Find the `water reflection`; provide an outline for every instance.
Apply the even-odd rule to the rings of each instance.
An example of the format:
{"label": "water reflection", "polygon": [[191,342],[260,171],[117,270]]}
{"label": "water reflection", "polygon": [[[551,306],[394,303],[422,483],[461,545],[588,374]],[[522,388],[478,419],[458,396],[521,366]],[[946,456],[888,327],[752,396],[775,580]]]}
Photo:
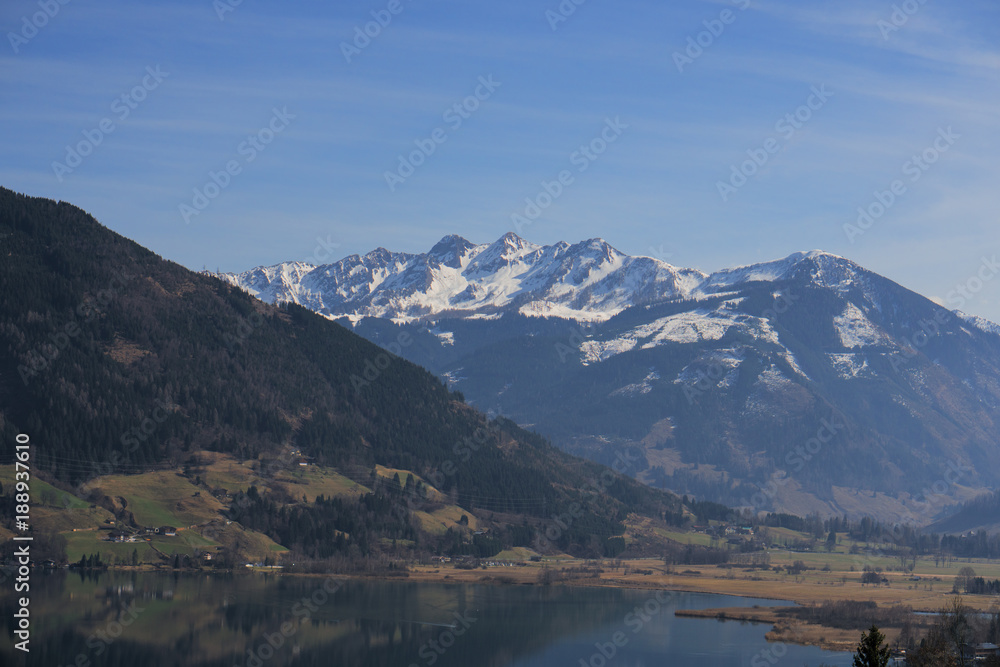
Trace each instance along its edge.
{"label": "water reflection", "polygon": [[[721,596],[598,588],[424,584],[344,580],[334,577],[291,577],[265,574],[95,573],[59,571],[33,574],[31,597],[32,631],[31,652],[28,657],[13,649],[14,594],[9,589],[0,596],[0,608],[7,630],[0,637],[2,664],[154,667],[168,665],[261,667],[265,665],[407,667],[536,667],[556,665],[601,667],[662,664],[747,665],[769,648],[763,637],[767,627],[673,617],[674,609],[753,604],[761,601]],[[781,665],[819,664],[850,665],[850,657],[803,647],[787,647]]]}

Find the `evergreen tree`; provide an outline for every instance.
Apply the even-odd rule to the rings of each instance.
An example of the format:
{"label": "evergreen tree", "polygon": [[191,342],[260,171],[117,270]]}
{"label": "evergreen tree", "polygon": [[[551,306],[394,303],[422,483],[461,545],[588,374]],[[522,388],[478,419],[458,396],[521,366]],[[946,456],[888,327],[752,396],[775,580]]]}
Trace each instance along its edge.
{"label": "evergreen tree", "polygon": [[876,625],[872,625],[867,633],[862,632],[862,638],[857,647],[853,661],[853,667],[887,667],[890,656],[890,649],[885,643],[885,635],[881,633]]}

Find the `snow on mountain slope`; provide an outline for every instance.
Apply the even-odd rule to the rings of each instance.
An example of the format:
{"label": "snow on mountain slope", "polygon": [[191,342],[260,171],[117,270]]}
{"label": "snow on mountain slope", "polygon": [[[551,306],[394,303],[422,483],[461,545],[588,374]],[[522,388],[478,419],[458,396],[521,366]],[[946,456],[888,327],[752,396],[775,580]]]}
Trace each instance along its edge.
{"label": "snow on mountain slope", "polygon": [[[601,324],[630,307],[674,299],[691,301],[695,305],[686,312],[660,318],[614,340],[589,342],[585,357],[590,362],[605,359],[638,344],[641,349],[669,342],[683,343],[717,340],[733,327],[780,346],[768,320],[740,313],[740,299],[730,299],[721,306],[700,307],[700,301],[716,301],[758,282],[798,281],[815,287],[826,288],[848,300],[846,308],[833,322],[841,343],[847,349],[891,343],[892,337],[873,323],[870,316],[882,313],[884,290],[873,286],[880,278],[847,259],[821,251],[797,252],[781,259],[718,271],[709,275],[696,270],[679,268],[655,258],[623,254],[599,238],[572,244],[563,242],[542,246],[510,233],[490,244],[475,244],[457,235],[445,236],[426,253],[413,255],[379,248],[363,256],[353,255],[323,266],[291,262],[218,276],[270,303],[295,302],[331,318],[346,317],[355,322],[365,317],[385,318],[401,323],[459,317],[469,319],[493,318],[509,312],[531,317],[557,318]],[[980,318],[960,314],[966,321],[983,331],[1000,335],[1000,326]],[[797,373],[803,374],[790,352],[785,358]],[[844,360],[838,360],[838,372],[848,372]]]}
{"label": "snow on mountain slope", "polygon": [[721,294],[752,282],[774,282],[788,280],[797,277],[806,277],[811,285],[829,289],[844,296],[853,290],[858,290],[868,304],[877,310],[883,310],[878,295],[871,287],[868,272],[850,260],[830,253],[814,250],[807,252],[796,252],[785,258],[751,265],[721,270],[710,275],[690,293],[697,298]]}
{"label": "snow on mountain slope", "polygon": [[967,314],[959,310],[955,310],[955,314],[965,321],[984,332],[996,335],[1000,335],[1000,325],[981,317]]}
{"label": "snow on mountain slope", "polygon": [[598,238],[571,245],[562,242],[542,247],[510,233],[492,243],[476,245],[456,235],[446,236],[426,254],[393,253],[381,248],[363,256],[353,255],[331,264],[316,267],[298,262],[258,268],[239,274],[221,274],[222,278],[270,302],[295,302],[331,317],[383,317],[403,323],[442,315],[485,316],[504,310],[517,311],[529,316],[553,316],[584,321],[604,321],[630,306],[689,294],[706,276],[698,271],[677,268],[653,258],[626,256]]}
{"label": "snow on mountain slope", "polygon": [[698,293],[703,295],[719,293],[742,283],[762,281],[773,282],[789,276],[802,260],[819,255],[818,250],[811,253],[797,252],[783,259],[750,265],[725,269],[709,275],[697,289]]}
{"label": "snow on mountain slope", "polygon": [[852,303],[848,302],[843,313],[833,319],[840,340],[844,347],[848,349],[870,345],[874,345],[885,342],[887,338],[883,332],[869,320],[861,310]]}
{"label": "snow on mountain slope", "polygon": [[875,376],[869,366],[867,358],[863,354],[857,353],[828,353],[827,356],[831,362],[835,370],[842,379],[852,379],[860,377],[871,377]]}

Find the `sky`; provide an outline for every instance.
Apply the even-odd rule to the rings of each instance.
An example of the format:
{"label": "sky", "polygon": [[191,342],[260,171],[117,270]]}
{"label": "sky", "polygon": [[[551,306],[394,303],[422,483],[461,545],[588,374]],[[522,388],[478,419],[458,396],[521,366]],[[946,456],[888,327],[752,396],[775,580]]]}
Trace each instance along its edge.
{"label": "sky", "polygon": [[75,203],[110,228],[191,269],[235,271],[292,260],[319,263],[377,248],[422,253],[453,232],[481,244],[513,231],[538,245],[601,237],[624,253],[658,257],[675,265],[711,271],[819,248],[843,256],[950,307],[1000,322],[1000,224],[1000,5],[990,1],[766,0],[510,0],[503,2],[400,0],[268,2],[261,0],[5,0],[0,7],[0,185],[25,193]]}

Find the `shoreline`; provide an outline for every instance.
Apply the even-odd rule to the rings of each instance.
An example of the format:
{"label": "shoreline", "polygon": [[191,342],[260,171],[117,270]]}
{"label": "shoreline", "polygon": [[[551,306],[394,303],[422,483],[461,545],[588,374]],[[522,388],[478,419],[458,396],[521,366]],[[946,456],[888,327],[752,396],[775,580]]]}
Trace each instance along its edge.
{"label": "shoreline", "polygon": [[[915,588],[906,589],[900,580],[896,586],[863,586],[858,582],[839,584],[812,582],[782,583],[779,587],[774,580],[731,577],[731,571],[713,566],[699,566],[701,571],[688,573],[667,572],[662,565],[655,566],[650,561],[633,561],[631,573],[607,572],[608,562],[603,562],[600,575],[578,576],[551,582],[551,585],[652,590],[722,595],[789,604],[769,607],[721,607],[703,610],[676,610],[675,616],[771,625],[764,635],[769,642],[813,646],[834,652],[854,652],[864,630],[840,628],[811,622],[788,613],[790,609],[818,606],[829,601],[875,602],[880,608],[907,606],[914,612],[937,613],[953,596],[949,590],[939,590],[928,594]],[[418,565],[411,567],[409,580],[430,583],[485,583],[515,585],[546,585],[536,580],[544,566],[509,568],[519,572],[515,576],[480,570],[456,570]],[[964,596],[963,601],[976,608],[987,609],[993,598]],[[900,627],[880,627],[891,647],[902,633]],[[563,563],[563,569],[571,563]]]}
{"label": "shoreline", "polygon": [[[411,564],[397,575],[385,573],[289,572],[282,569],[258,568],[234,568],[227,570],[177,570],[147,566],[113,566],[104,571],[129,572],[160,572],[272,574],[307,578],[330,577],[358,580],[456,584],[552,586],[567,586],[679,592],[722,595],[789,604],[772,606],[722,607],[700,610],[677,609],[674,616],[771,625],[764,635],[768,642],[813,646],[836,652],[853,652],[863,630],[832,627],[796,617],[788,611],[797,607],[814,607],[829,601],[875,602],[881,609],[899,605],[911,607],[914,612],[938,612],[953,596],[949,589],[926,592],[898,581],[895,586],[864,586],[855,581],[840,583],[799,580],[793,582],[753,576],[749,573],[737,579],[732,571],[716,566],[697,566],[700,570],[677,573],[659,561],[639,560],[617,563],[605,560],[596,565],[576,559],[463,569],[445,565]],[[964,596],[962,600],[974,608],[988,609],[992,597]],[[891,645],[899,636],[901,628],[881,627]]]}
{"label": "shoreline", "polygon": [[[698,610],[678,610],[674,612],[677,617],[690,618],[713,619],[725,622],[735,622],[771,625],[771,629],[765,633],[765,638],[770,642],[814,646],[825,650],[843,652],[853,652],[856,648],[863,630],[838,628],[790,618],[785,614],[796,607],[735,607]],[[897,639],[901,631],[897,628],[886,627],[879,629],[885,634],[887,643],[891,646]]]}

